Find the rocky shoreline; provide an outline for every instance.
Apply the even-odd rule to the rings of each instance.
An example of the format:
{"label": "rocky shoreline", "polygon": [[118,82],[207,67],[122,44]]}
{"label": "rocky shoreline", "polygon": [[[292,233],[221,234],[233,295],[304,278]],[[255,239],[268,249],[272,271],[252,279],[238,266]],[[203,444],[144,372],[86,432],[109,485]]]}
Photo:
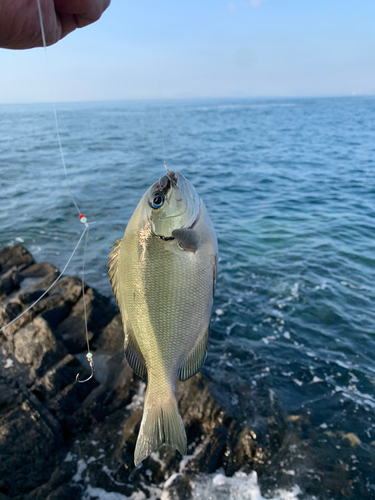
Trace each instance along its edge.
{"label": "rocky shoreline", "polygon": [[[316,475],[306,473],[311,464],[298,458],[299,443],[291,441],[291,437],[303,432],[303,422],[290,420],[280,412],[268,388],[240,386],[226,374],[214,373],[206,368],[188,381],[177,385],[177,397],[188,438],[188,457],[182,457],[169,447],[163,447],[138,467],[134,468],[133,455],[142,412],[145,383],[133,374],[123,355],[123,332],[119,313],[111,301],[89,286],[85,286],[89,336],[96,369],[94,379],[84,384],[75,383],[77,372],[81,378],[89,375],[86,353],[82,284],[77,276],[62,278],[38,304],[0,334],[0,500],[13,499],[37,500],[100,499],[118,500],[129,497],[135,500],[150,498],[187,500],[195,496],[194,485],[200,476],[214,473],[224,498],[229,498],[224,485],[227,477],[255,478],[254,471],[259,475],[263,495],[270,496],[280,487],[295,492],[290,498],[297,498],[300,484],[310,494],[315,494]],[[0,249],[0,328],[7,324],[40,297],[58,275],[58,270],[48,263],[37,263],[22,245]],[[286,474],[275,473],[274,462],[282,459]],[[284,453],[293,445],[296,453]],[[299,427],[295,433],[290,433],[290,426]]]}
{"label": "rocky shoreline", "polygon": [[[123,334],[120,316],[108,299],[89,287],[85,289],[88,318],[88,329],[96,370],[94,379],[84,384],[76,384],[75,379],[78,372],[82,378],[89,374],[85,353],[82,287],[79,277],[63,277],[49,293],[32,309],[1,333],[0,368],[0,499],[61,499],[83,498],[87,488],[94,494],[99,489],[137,498],[148,498],[152,488],[170,492],[171,498],[191,498],[190,478],[196,474],[211,473],[220,469],[229,477],[239,470],[249,472],[262,466],[266,452],[257,441],[255,432],[225,411],[215,394],[219,389],[204,372],[177,387],[179,406],[187,430],[189,456],[182,458],[167,446],[154,454],[140,467],[134,469],[133,456],[136,438],[140,423],[145,383],[133,374],[123,355]],[[57,277],[59,271],[48,263],[37,263],[22,244],[0,250],[0,328],[5,325],[33,303]]]}

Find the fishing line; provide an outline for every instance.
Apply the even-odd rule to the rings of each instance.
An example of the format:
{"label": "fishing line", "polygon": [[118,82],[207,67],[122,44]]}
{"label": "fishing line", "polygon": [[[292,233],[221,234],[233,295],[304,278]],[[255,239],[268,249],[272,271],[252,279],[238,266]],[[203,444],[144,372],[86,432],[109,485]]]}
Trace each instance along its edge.
{"label": "fishing line", "polygon": [[87,311],[85,297],[84,288],[84,284],[85,266],[87,246],[89,231],[89,227],[87,226],[86,238],[85,239],[84,250],[82,270],[82,291],[84,311],[84,318],[86,338],[87,348],[87,352],[86,357],[89,363],[91,370],[91,374],[89,377],[82,381],[79,380],[79,373],[76,377],[76,381],[80,383],[84,383],[90,380],[94,375],[94,364],[92,354],[90,351],[88,332],[87,321]]}
{"label": "fishing line", "polygon": [[159,96],[159,105],[160,123],[162,140],[163,164],[169,172],[166,162],[165,151],[164,128],[164,119],[162,105],[161,85],[160,72],[160,68],[159,55],[160,51],[158,33],[158,29],[157,31],[158,26],[156,14],[156,0],[154,0],[154,7],[155,27],[156,49],[157,76]]}
{"label": "fishing line", "polygon": [[47,72],[47,79],[46,77],[48,88],[49,88],[50,98],[53,108],[54,117],[56,134],[60,153],[62,163],[67,184],[73,203],[78,211],[78,215],[81,215],[81,212],[75,199],[68,177],[65,159],[63,151],[58,122],[56,106],[53,98],[52,97],[52,89],[50,80],[48,77],[50,70],[44,27],[41,7],[40,0],[36,0],[38,8],[38,13],[43,45],[46,62]]}
{"label": "fishing line", "polygon": [[19,315],[7,324],[0,329],[0,333],[6,328],[15,322],[34,307],[53,287],[60,279],[64,274],[73,257],[81,242],[84,236],[88,231],[88,226],[87,224],[81,235],[76,245],[65,266],[59,275],[53,283],[49,287],[35,302]]}
{"label": "fishing line", "polygon": [[[86,253],[89,229],[89,225],[87,222],[87,218],[81,213],[73,193],[68,177],[65,159],[62,146],[58,123],[56,107],[55,103],[52,97],[52,89],[49,77],[49,66],[45,33],[43,21],[43,18],[40,0],[36,0],[38,11],[41,33],[47,68],[47,84],[49,88],[50,96],[50,101],[52,102],[56,132],[61,159],[63,166],[65,177],[69,190],[72,201],[78,212],[80,221],[85,225],[85,227],[75,247],[64,268],[58,277],[38,299],[30,306],[18,316],[6,325],[0,329],[1,332],[20,318],[35,306],[52,288],[64,274],[83,238],[86,234],[83,260],[82,275],[82,291],[84,310],[85,331],[86,335],[87,349],[88,351],[86,356],[91,368],[91,375],[87,380],[81,381],[84,382],[91,379],[94,374],[94,366],[89,344],[87,321],[87,314],[84,284],[84,278]],[[79,373],[76,378],[79,383],[79,375]]]}

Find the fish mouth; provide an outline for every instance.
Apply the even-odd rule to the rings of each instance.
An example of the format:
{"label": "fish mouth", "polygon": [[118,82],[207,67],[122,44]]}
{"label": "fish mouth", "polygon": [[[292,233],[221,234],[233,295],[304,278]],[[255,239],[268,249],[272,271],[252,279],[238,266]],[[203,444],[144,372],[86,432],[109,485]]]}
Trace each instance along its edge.
{"label": "fish mouth", "polygon": [[[166,196],[167,192],[172,188],[179,189],[178,184],[178,172],[177,174],[173,171],[169,171],[166,175],[160,179],[156,187],[161,192]],[[177,217],[183,215],[187,210],[187,204],[179,213],[177,213],[172,215],[160,216],[160,219],[165,219]]]}
{"label": "fish mouth", "polygon": [[177,187],[178,179],[177,175],[172,171],[168,171],[168,173],[157,182],[156,188],[164,194],[172,187]]}

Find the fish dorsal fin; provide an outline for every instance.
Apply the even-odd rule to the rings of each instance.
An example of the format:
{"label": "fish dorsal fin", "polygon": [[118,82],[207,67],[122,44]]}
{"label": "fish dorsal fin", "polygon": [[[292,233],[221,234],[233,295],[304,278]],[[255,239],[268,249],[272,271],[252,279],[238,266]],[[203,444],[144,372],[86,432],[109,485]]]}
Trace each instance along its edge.
{"label": "fish dorsal fin", "polygon": [[172,232],[172,236],[178,240],[180,246],[183,250],[195,252],[197,251],[200,239],[199,232],[194,229],[189,229],[183,228],[181,229],[177,229]]}
{"label": "fish dorsal fin", "polygon": [[108,273],[114,294],[117,300],[119,300],[118,293],[118,275],[117,268],[118,270],[119,250],[120,244],[122,240],[121,239],[117,239],[115,244],[110,247],[114,249],[113,250],[108,257],[110,258],[108,265],[109,269]]}
{"label": "fish dorsal fin", "polygon": [[128,362],[130,366],[137,375],[142,378],[146,377],[147,370],[145,362],[132,328],[128,322],[124,324],[125,340],[125,355]]}
{"label": "fish dorsal fin", "polygon": [[209,327],[201,333],[198,338],[194,346],[190,352],[183,365],[178,372],[178,376],[179,380],[183,381],[187,380],[198,372],[203,364],[206,358],[208,338],[209,334]]}

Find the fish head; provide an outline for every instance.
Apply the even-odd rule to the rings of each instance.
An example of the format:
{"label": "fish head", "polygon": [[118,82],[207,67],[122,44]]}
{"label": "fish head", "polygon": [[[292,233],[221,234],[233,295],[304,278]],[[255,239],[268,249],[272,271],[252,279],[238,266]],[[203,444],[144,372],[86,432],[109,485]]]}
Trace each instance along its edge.
{"label": "fish head", "polygon": [[183,228],[188,228],[192,226],[198,217],[200,205],[200,199],[195,189],[189,181],[179,172],[168,171],[167,174],[149,188],[145,195],[147,202],[147,217],[151,224],[151,229],[154,234],[166,238],[171,237],[173,230]]}

